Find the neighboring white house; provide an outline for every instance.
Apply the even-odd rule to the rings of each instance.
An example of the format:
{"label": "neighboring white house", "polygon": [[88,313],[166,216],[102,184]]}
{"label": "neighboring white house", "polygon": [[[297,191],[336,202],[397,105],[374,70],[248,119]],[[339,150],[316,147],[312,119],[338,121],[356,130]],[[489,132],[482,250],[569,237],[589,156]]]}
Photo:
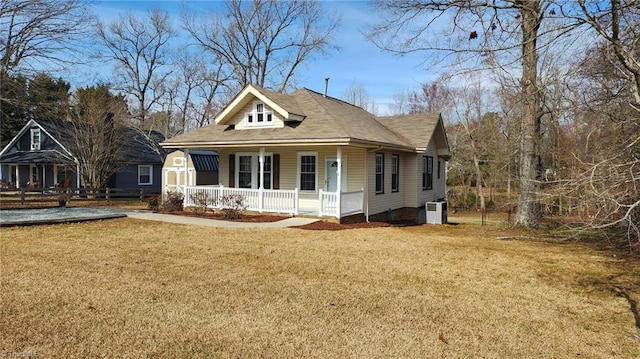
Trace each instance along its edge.
{"label": "neighboring white house", "polygon": [[169,139],[162,144],[165,149],[182,149],[187,156],[193,150],[216,151],[219,155],[219,186],[191,186],[192,182],[185,183],[180,190],[185,193],[185,205],[192,205],[192,196],[205,194],[213,200],[226,194],[242,194],[250,210],[337,217],[342,222],[353,221],[424,220],[425,202],[444,201],[446,190],[445,162],[451,157],[444,126],[440,114],[421,114],[385,117],[377,117],[358,107],[307,89],[301,89],[289,94],[278,93],[248,85],[232,100],[215,119],[215,123]]}

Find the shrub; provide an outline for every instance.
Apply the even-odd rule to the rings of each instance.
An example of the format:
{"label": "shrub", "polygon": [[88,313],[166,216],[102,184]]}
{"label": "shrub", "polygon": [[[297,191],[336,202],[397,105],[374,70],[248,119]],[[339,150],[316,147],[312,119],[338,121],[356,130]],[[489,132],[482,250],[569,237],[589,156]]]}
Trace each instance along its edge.
{"label": "shrub", "polygon": [[160,203],[160,199],[159,196],[155,195],[154,195],[147,197],[148,207],[148,208],[154,211],[157,211],[159,207]]}
{"label": "shrub", "polygon": [[204,213],[209,205],[213,204],[213,202],[209,197],[209,195],[205,192],[202,191],[191,194],[190,199],[191,199],[193,203],[195,203],[197,207],[196,211],[199,213]]}
{"label": "shrub", "polygon": [[176,191],[170,191],[165,193],[164,209],[170,212],[183,211],[183,201],[184,197],[183,194]]}
{"label": "shrub", "polygon": [[221,198],[221,210],[225,219],[236,219],[241,217],[243,211],[246,210],[245,200],[244,196],[235,194],[227,195]]}

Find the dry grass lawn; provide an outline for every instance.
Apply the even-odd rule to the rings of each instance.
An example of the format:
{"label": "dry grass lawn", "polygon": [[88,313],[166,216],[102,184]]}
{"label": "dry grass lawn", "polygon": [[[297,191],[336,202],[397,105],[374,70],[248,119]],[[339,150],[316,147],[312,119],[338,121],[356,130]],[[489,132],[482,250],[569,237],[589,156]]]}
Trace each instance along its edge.
{"label": "dry grass lawn", "polygon": [[495,226],[461,225],[358,229],[334,232],[298,230],[235,230],[190,227],[124,218],[100,222],[0,229],[1,276],[0,351],[8,355],[37,353],[39,358],[238,358],[403,358],[640,358],[640,338],[628,300],[615,293],[621,291],[635,298],[640,294],[640,269],[608,253],[573,243],[495,239],[519,234]]}

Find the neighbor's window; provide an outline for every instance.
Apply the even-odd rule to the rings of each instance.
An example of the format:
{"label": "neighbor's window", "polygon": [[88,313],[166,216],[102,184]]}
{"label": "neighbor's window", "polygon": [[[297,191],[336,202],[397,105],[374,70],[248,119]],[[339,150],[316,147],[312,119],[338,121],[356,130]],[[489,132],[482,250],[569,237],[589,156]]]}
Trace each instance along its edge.
{"label": "neighbor's window", "polygon": [[139,165],[138,168],[138,185],[151,185],[152,183],[152,177],[153,173],[152,172],[153,166],[151,165]]}
{"label": "neighbor's window", "polygon": [[32,129],[31,130],[31,150],[40,150],[41,138],[40,128],[34,128]]}
{"label": "neighbor's window", "polygon": [[391,169],[391,187],[392,192],[398,192],[399,190],[399,155],[392,155],[391,160],[392,158]]}
{"label": "neighbor's window", "polygon": [[58,165],[56,165],[54,166],[55,170],[55,183],[58,184],[62,184],[64,181],[66,177],[66,169],[64,166]]}
{"label": "neighbor's window", "polygon": [[305,191],[316,191],[316,178],[317,158],[315,154],[299,154],[299,180],[300,190]]}
{"label": "neighbor's window", "polygon": [[377,153],[375,160],[375,190],[377,194],[384,193],[384,154]]}
{"label": "neighbor's window", "polygon": [[429,156],[424,156],[423,159],[423,190],[431,190],[433,187],[433,157]]}
{"label": "neighbor's window", "polygon": [[439,158],[437,161],[437,179],[440,179],[441,175],[441,162]]}

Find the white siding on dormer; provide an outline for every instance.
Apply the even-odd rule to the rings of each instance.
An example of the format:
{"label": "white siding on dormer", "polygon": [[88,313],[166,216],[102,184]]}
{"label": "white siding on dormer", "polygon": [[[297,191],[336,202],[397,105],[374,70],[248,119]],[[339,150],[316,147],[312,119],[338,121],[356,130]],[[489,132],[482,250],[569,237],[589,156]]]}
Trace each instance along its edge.
{"label": "white siding on dormer", "polygon": [[[238,111],[233,120],[234,125],[236,130],[245,130],[265,128],[284,128],[284,122],[277,112],[267,105],[257,100],[255,100]],[[247,115],[249,113],[254,113],[257,103],[262,103],[265,113],[272,113],[272,122],[270,123],[266,122],[266,117],[264,124],[256,125],[248,125],[246,121]],[[257,120],[254,115],[254,124]]]}

